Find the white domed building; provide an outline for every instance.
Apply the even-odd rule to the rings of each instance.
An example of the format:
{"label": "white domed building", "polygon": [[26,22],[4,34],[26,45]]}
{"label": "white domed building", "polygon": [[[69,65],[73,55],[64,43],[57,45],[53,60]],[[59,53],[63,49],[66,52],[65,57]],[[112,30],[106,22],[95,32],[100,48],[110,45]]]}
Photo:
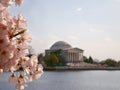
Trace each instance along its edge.
{"label": "white domed building", "polygon": [[45,50],[46,55],[48,55],[52,52],[59,50],[61,50],[61,55],[67,64],[68,63],[78,63],[83,62],[83,50],[79,48],[75,48],[71,46],[71,45],[66,42],[62,41],[59,41],[55,43],[49,48],[51,49]]}

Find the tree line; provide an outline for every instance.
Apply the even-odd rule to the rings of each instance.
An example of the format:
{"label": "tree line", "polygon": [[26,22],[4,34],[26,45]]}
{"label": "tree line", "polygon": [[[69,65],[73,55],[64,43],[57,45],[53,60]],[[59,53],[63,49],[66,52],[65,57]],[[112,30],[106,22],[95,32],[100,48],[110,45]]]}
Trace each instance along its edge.
{"label": "tree line", "polygon": [[[45,67],[50,66],[54,67],[55,66],[65,66],[66,64],[65,60],[64,59],[61,55],[62,51],[61,50],[57,50],[57,51],[52,52],[48,55],[43,55],[42,53],[38,54],[38,59],[39,63],[40,63]],[[114,60],[116,59],[108,58],[104,60],[102,60],[96,61],[96,60],[91,57],[93,56],[85,57],[87,56],[83,56],[83,61],[86,63],[94,64],[98,64],[109,67],[120,67],[120,61]],[[34,50],[30,45],[29,49],[29,53],[27,54],[29,57],[33,54],[35,54],[35,51]]]}
{"label": "tree line", "polygon": [[[66,64],[64,59],[61,55],[60,53],[61,53],[60,49],[59,51],[52,52],[48,55],[43,56],[45,55],[41,54],[40,55],[39,53],[38,58],[39,63],[43,64],[44,67],[51,66],[51,67],[58,66],[65,66]],[[91,55],[90,57],[89,55],[88,59],[86,56],[83,56],[83,61],[86,63],[94,64],[98,64],[108,67],[120,67],[120,61],[117,61],[113,59],[109,58],[104,60],[98,61],[94,60]]]}
{"label": "tree line", "polygon": [[88,59],[86,56],[83,57],[84,59],[83,58],[84,62],[94,64],[98,64],[103,65],[109,67],[120,67],[120,61],[115,60],[111,58],[108,58],[104,60],[99,61],[95,61],[90,55]]}

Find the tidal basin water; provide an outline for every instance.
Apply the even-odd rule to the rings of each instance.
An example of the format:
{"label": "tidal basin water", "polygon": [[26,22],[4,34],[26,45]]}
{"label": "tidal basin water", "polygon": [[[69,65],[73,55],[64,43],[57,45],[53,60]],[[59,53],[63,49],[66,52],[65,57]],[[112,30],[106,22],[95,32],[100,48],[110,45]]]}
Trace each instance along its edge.
{"label": "tidal basin water", "polygon": [[[41,78],[38,80],[34,81],[30,83],[29,83],[27,88],[24,89],[26,90],[120,90],[120,71],[104,71],[106,70],[101,71],[97,70],[99,71],[92,70],[94,71],[45,71]],[[14,84],[9,84],[7,81],[8,77],[10,74],[11,73],[6,73],[1,76],[0,77],[0,90],[15,90]]]}

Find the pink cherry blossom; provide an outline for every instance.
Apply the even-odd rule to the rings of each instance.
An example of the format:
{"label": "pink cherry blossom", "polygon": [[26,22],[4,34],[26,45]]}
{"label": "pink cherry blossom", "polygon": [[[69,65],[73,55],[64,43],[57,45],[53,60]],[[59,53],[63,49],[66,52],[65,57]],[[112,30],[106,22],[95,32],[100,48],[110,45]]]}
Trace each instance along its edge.
{"label": "pink cherry blossom", "polygon": [[30,72],[30,81],[35,80],[39,78],[40,78],[43,73],[43,69],[41,65],[39,63],[36,68],[36,70]]}
{"label": "pink cherry blossom", "polygon": [[23,2],[23,0],[15,0],[16,5],[20,6]]}
{"label": "pink cherry blossom", "polygon": [[21,60],[22,62],[21,63],[22,67],[26,68],[28,65],[29,57],[22,57]]}
{"label": "pink cherry blossom", "polygon": [[18,15],[18,19],[16,23],[18,28],[21,29],[26,29],[27,27],[26,20],[23,16],[22,13],[19,13]]}
{"label": "pink cherry blossom", "polygon": [[7,29],[9,30],[14,29],[16,24],[15,25],[14,18],[7,10],[4,10],[3,14],[4,12],[4,20],[6,21],[7,25]]}
{"label": "pink cherry blossom", "polygon": [[14,52],[14,51],[10,46],[6,46],[8,47],[3,47],[5,48],[1,49],[0,54],[0,64],[5,63],[9,61],[9,59],[13,58]]}
{"label": "pink cherry blossom", "polygon": [[8,81],[12,83],[16,83],[18,81],[18,77],[14,75],[14,73],[9,77]]}
{"label": "pink cherry blossom", "polygon": [[19,78],[18,76],[19,83],[24,84],[26,84],[29,80],[27,76],[23,76],[20,74]]}
{"label": "pink cherry blossom", "polygon": [[3,72],[3,69],[0,69],[0,76]]}
{"label": "pink cherry blossom", "polygon": [[16,87],[15,85],[16,89],[21,90],[23,90],[25,88],[25,84],[20,84],[22,83],[17,82]]}
{"label": "pink cherry blossom", "polygon": [[0,13],[3,12],[6,8],[0,3]]}
{"label": "pink cherry blossom", "polygon": [[36,80],[36,79],[40,78],[43,73],[43,71],[36,71],[33,73],[31,73],[30,77],[30,81]]}
{"label": "pink cherry blossom", "polygon": [[38,61],[38,57],[36,55],[32,55],[34,56],[31,56],[30,60],[35,64],[33,65],[37,65]]}
{"label": "pink cherry blossom", "polygon": [[[19,17],[13,16],[8,12],[8,7],[12,5],[14,3],[19,6],[22,4],[23,0],[0,0],[0,74],[2,74],[4,70],[5,71],[11,71],[13,74],[9,77],[8,81],[12,83],[15,83],[18,90],[22,90],[26,87],[26,83],[27,83],[31,80],[35,80],[39,78],[43,73],[43,67],[39,64],[38,63],[38,59],[37,55],[32,55],[34,56],[28,57],[26,55],[27,50],[28,52],[28,44],[31,40],[31,38],[28,34],[27,29],[27,22],[25,18],[23,17],[22,13],[19,13],[18,16]],[[17,70],[19,69],[23,70],[23,74],[14,74],[16,70]],[[26,76],[25,74],[26,72]]]}
{"label": "pink cherry blossom", "polygon": [[6,7],[10,6],[11,4],[12,6],[13,0],[0,0],[0,4],[1,2],[3,6],[4,5]]}
{"label": "pink cherry blossom", "polygon": [[7,27],[7,23],[5,19],[4,18],[0,18],[0,29],[5,30]]}
{"label": "pink cherry blossom", "polygon": [[2,49],[10,43],[9,36],[8,37],[8,32],[4,30],[0,30],[0,52],[1,50]]}
{"label": "pink cherry blossom", "polygon": [[27,65],[28,66],[29,66],[31,70],[36,68],[37,64],[38,64],[38,60],[36,55],[32,55],[34,56],[30,56],[32,57],[28,60]]}
{"label": "pink cherry blossom", "polygon": [[32,39],[26,31],[25,33],[20,36],[22,36],[21,39],[24,43],[25,40],[27,42],[31,42],[32,40]]}

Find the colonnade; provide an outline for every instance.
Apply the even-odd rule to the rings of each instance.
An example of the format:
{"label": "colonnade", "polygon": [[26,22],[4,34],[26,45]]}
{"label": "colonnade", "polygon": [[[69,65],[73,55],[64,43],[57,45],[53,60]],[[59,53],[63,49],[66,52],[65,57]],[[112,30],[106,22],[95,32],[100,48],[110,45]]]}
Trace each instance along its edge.
{"label": "colonnade", "polygon": [[79,52],[68,52],[67,55],[67,61],[70,62],[76,62],[80,61],[79,58],[80,60]]}

